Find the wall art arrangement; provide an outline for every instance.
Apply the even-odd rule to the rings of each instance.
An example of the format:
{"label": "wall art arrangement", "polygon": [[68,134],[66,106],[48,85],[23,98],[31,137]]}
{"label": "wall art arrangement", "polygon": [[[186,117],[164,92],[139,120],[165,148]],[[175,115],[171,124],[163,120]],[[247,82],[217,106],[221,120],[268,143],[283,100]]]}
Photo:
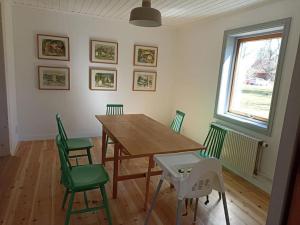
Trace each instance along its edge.
{"label": "wall art arrangement", "polygon": [[[139,45],[134,45],[134,66],[151,67],[157,67],[158,53],[158,47],[153,46]],[[156,91],[156,88],[157,72],[155,71],[139,70],[135,69],[133,73],[133,86],[132,90],[135,91]]]}
{"label": "wall art arrangement", "polygon": [[37,35],[38,49],[38,57],[39,59],[60,60],[65,61],[69,61],[69,39],[68,37],[58,36],[39,34]]}
{"label": "wall art arrangement", "polygon": [[156,79],[157,73],[154,71],[134,71],[133,74],[133,90],[136,91],[156,91]]}
{"label": "wall art arrangement", "polygon": [[116,42],[110,42],[94,40],[91,40],[90,43],[90,61],[94,63],[100,63],[117,64],[118,62],[118,43]]}
{"label": "wall art arrangement", "polygon": [[134,65],[137,66],[156,67],[157,67],[158,49],[159,48],[151,46],[135,45],[134,48]]}
{"label": "wall art arrangement", "polygon": [[[65,36],[58,36],[42,34],[37,34],[37,55],[38,59],[43,60],[53,60],[68,61],[70,60],[69,43],[69,38]],[[70,90],[70,71],[69,67],[65,66],[38,66],[38,88],[41,90]]]}
{"label": "wall art arrangement", "polygon": [[43,66],[38,66],[38,70],[39,90],[70,90],[70,71],[68,67],[57,67]]}
{"label": "wall art arrangement", "polygon": [[116,69],[98,68],[90,68],[90,89],[93,90],[112,91],[116,91],[117,89],[117,71]]}
{"label": "wall art arrangement", "polygon": [[[44,34],[37,34],[37,58],[40,60],[51,60],[70,61],[70,56],[69,37]],[[38,66],[38,88],[41,90],[70,90],[70,68],[66,66],[46,66]],[[118,64],[118,42],[90,39],[90,63],[114,64]],[[117,91],[117,69],[109,67],[105,68],[89,67],[89,86],[90,90],[105,91]],[[158,55],[158,48],[159,47],[135,44],[134,47],[134,61],[133,65],[136,67],[157,67]],[[157,71],[149,71],[135,68],[133,72],[133,91],[156,91]]]}

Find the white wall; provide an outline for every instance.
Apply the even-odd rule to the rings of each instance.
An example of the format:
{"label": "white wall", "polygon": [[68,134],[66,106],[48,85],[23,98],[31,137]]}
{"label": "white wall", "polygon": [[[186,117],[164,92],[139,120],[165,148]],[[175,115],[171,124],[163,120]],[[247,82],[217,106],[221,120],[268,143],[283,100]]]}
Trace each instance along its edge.
{"label": "white wall", "polygon": [[15,153],[17,145],[19,138],[17,132],[17,116],[16,93],[16,85],[15,74],[14,53],[13,30],[13,24],[12,9],[8,0],[2,0],[2,22],[4,46],[5,64],[6,85],[7,93],[8,114],[9,132],[10,148],[10,152],[12,155]]}
{"label": "white wall", "polygon": [[[100,124],[95,118],[95,114],[104,114],[106,103],[124,103],[126,113],[144,113],[166,124],[170,122],[172,89],[174,77],[174,48],[175,41],[174,37],[175,31],[167,28],[151,29],[146,29],[133,26],[126,22],[115,22],[79,15],[59,13],[16,6],[13,6],[13,18],[16,76],[16,87],[18,111],[18,132],[21,140],[53,138],[56,133],[55,115],[57,111],[62,114],[63,121],[70,136],[100,136]],[[157,74],[157,92],[132,92],[133,62],[133,47],[135,43],[159,46]],[[70,62],[38,60],[36,53],[36,33],[67,35],[70,39]],[[71,91],[52,91],[38,90],[37,65],[54,65],[61,66],[68,65],[71,70]],[[93,64],[89,62],[89,38],[118,41],[119,45],[119,62],[117,66],[106,64]],[[96,91],[89,91],[89,66],[110,67],[118,69],[118,92]]]}
{"label": "white wall", "polygon": [[[177,59],[178,71],[176,74],[176,94],[174,100],[174,106],[173,110],[179,108],[187,113],[186,119],[183,126],[183,133],[201,142],[203,142],[208,130],[209,124],[213,119],[218,80],[223,38],[223,34],[225,30],[246,26],[288,17],[293,17],[282,77],[275,118],[272,136],[268,137],[259,135],[247,130],[242,131],[254,136],[260,137],[271,145],[263,153],[262,163],[260,175],[270,180],[273,178],[277,158],[278,148],[286,106],[291,77],[292,75],[300,29],[300,1],[286,1],[280,2],[235,14],[223,16],[215,19],[211,19],[187,25],[179,30],[179,34],[177,42],[180,49],[178,55],[182,57]],[[271,182],[260,184],[266,190],[270,192]]]}

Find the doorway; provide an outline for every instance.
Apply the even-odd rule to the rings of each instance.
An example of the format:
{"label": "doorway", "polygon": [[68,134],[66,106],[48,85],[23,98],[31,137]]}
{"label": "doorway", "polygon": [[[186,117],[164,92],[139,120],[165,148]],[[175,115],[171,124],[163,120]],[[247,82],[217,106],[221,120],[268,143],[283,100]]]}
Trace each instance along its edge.
{"label": "doorway", "polygon": [[5,73],[4,58],[3,37],[2,24],[1,3],[0,6],[0,56],[0,156],[9,155],[9,139],[8,120],[7,99],[6,90]]}

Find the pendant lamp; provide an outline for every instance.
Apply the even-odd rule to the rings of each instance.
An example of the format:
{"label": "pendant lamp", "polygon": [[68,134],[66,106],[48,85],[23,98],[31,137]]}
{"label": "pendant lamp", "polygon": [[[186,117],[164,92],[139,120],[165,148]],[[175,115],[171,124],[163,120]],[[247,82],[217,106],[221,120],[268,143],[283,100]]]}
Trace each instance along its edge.
{"label": "pendant lamp", "polygon": [[157,27],[161,26],[161,14],[159,10],[152,8],[151,7],[151,0],[142,0],[142,7],[138,7],[131,10],[129,22],[134,25],[144,27]]}

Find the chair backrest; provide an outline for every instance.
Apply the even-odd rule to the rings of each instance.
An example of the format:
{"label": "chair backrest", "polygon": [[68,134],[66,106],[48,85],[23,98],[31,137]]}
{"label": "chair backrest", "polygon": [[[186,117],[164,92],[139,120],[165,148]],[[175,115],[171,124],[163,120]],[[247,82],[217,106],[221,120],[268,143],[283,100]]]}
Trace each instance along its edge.
{"label": "chair backrest", "polygon": [[106,107],[106,115],[121,115],[125,114],[123,112],[123,104],[107,104]]}
{"label": "chair backrest", "polygon": [[68,157],[67,152],[62,142],[62,139],[60,135],[57,135],[56,138],[56,142],[59,155],[60,162],[62,175],[62,183],[67,187],[72,187],[73,185],[73,181],[71,175],[70,177],[70,172],[72,168],[71,164]]}
{"label": "chair backrest", "polygon": [[221,164],[219,160],[214,158],[204,158],[196,164],[192,169],[191,174],[185,179],[180,188],[180,193],[178,193],[181,198],[198,198],[204,196],[206,196],[211,193],[213,189],[221,192],[225,191]]}
{"label": "chair backrest", "polygon": [[186,114],[178,110],[176,110],[176,114],[175,117],[172,122],[170,126],[170,127],[174,132],[179,133],[180,133],[180,132],[182,125],[185,115]]}
{"label": "chair backrest", "polygon": [[218,159],[220,158],[221,152],[224,142],[227,131],[224,129],[220,127],[213,124],[211,124],[210,127],[208,134],[205,140],[203,145],[207,148],[206,149],[203,153],[208,157],[214,157]]}
{"label": "chair backrest", "polygon": [[62,139],[63,139],[67,140],[68,138],[62,123],[60,115],[57,113],[56,116],[56,120],[59,133]]}

